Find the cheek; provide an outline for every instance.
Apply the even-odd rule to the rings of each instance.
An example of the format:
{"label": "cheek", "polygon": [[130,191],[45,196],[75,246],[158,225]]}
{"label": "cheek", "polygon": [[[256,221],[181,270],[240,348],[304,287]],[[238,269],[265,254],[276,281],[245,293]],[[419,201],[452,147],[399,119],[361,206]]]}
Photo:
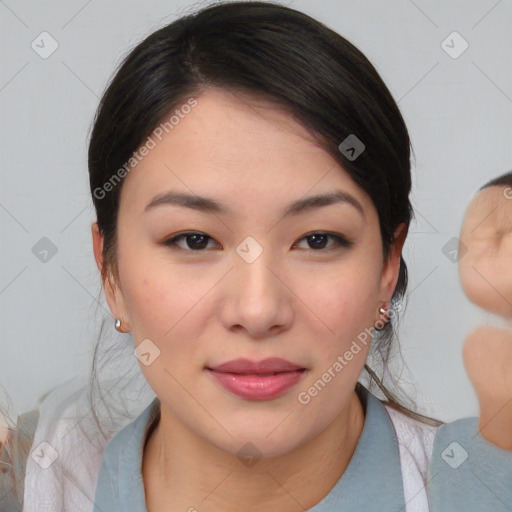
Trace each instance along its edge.
{"label": "cheek", "polygon": [[[143,265],[134,269],[125,279],[126,284],[127,308],[130,316],[131,330],[135,348],[140,346],[144,353],[149,352],[151,360],[147,364],[141,359],[139,364],[146,380],[158,396],[168,396],[170,390],[178,396],[182,396],[178,382],[184,382],[188,379],[192,368],[199,368],[203,363],[204,355],[201,351],[201,341],[205,337],[200,335],[206,328],[204,324],[210,316],[204,311],[204,301],[200,300],[213,285],[209,280],[203,286],[196,280],[196,286],[186,286],[186,277],[175,272],[166,271],[155,265],[145,270]],[[153,343],[147,343],[147,338]]]}
{"label": "cheek", "polygon": [[339,276],[335,281],[335,285],[330,292],[336,295],[332,300],[337,300],[342,309],[338,313],[338,323],[356,326],[366,326],[369,322],[373,325],[375,306],[379,299],[381,272],[381,254],[371,246],[357,252],[346,266],[341,269]]}
{"label": "cheek", "polygon": [[175,272],[163,272],[156,266],[151,270],[142,272],[135,270],[127,283],[127,307],[129,311],[134,338],[136,342],[148,337],[157,340],[161,343],[165,343],[166,347],[173,344],[173,340],[179,338],[183,341],[184,332],[187,333],[187,343],[182,344],[190,347],[194,338],[194,328],[200,327],[197,323],[198,313],[201,309],[200,303],[204,288],[196,281],[196,286],[187,286],[184,277],[179,275]]}
{"label": "cheek", "polygon": [[147,338],[168,344],[179,330],[187,314],[199,301],[203,292],[200,286],[189,286],[194,280],[193,273],[170,263],[171,259],[167,255],[164,248],[156,247],[152,241],[148,240],[146,235],[135,230],[119,229],[119,271],[123,287],[123,296],[128,312],[132,329],[132,335],[136,344]]}
{"label": "cheek", "polygon": [[[300,295],[313,313],[312,318],[316,327],[321,333],[318,338],[325,341],[317,346],[319,357],[325,362],[348,348],[355,339],[360,335],[367,340],[368,346],[371,339],[366,331],[374,325],[380,289],[380,252],[367,249],[356,253],[346,259],[338,265],[326,266],[315,274],[310,274],[307,279],[301,277]],[[364,346],[360,355],[365,351]]]}

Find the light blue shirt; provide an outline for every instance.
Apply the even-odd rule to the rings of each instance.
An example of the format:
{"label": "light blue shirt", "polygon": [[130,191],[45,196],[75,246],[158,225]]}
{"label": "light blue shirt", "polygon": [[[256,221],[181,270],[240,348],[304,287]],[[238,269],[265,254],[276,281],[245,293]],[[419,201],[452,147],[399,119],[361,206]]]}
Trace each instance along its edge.
{"label": "light blue shirt", "polygon": [[[365,414],[364,426],[353,455],[348,466],[342,476],[326,496],[308,511],[312,512],[361,512],[401,512],[405,510],[404,495],[397,437],[392,422],[382,403],[361,385],[358,392]],[[151,424],[158,416],[160,408],[160,401],[156,398],[134,422],[128,425],[111,439],[104,452],[96,486],[94,512],[147,512],[141,469],[144,443]]]}
{"label": "light blue shirt", "polygon": [[[477,430],[478,418],[465,418],[441,426],[435,438],[433,452],[429,467],[429,480],[426,486],[430,512],[512,512],[512,451],[503,450],[483,439]],[[356,389],[365,413],[364,426],[353,455],[344,473],[325,497],[307,512],[405,512],[404,492],[397,436],[391,420],[383,404],[363,386],[359,385]],[[145,441],[152,425],[159,417],[160,401],[156,398],[136,420],[128,425],[113,437],[106,447],[97,480],[93,512],[147,512],[141,468]]]}

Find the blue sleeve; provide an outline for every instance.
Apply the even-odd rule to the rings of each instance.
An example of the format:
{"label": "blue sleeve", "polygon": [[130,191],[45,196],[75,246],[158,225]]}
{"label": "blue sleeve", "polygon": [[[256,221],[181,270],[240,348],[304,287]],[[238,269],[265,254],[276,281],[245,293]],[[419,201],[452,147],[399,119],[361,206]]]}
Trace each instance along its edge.
{"label": "blue sleeve", "polygon": [[95,495],[93,512],[114,512],[118,509],[119,503],[119,498],[110,465],[104,460],[103,461],[98,474],[95,491]]}
{"label": "blue sleeve", "polygon": [[438,429],[434,442],[432,457],[430,461],[427,490],[430,512],[452,512],[456,511],[473,512],[489,511],[496,512],[512,512],[512,451],[502,449],[483,438],[478,429],[479,418],[473,417],[460,419],[443,425]]}

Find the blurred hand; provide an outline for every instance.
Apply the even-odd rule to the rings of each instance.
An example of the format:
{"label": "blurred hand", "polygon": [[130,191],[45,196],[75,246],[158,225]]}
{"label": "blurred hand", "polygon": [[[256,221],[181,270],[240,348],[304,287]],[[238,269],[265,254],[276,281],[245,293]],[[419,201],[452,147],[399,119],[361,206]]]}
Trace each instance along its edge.
{"label": "blurred hand", "polygon": [[[459,273],[463,290],[472,302],[488,311],[508,319],[512,319],[512,190],[502,186],[491,186],[479,192],[467,209],[461,230],[459,252]],[[472,331],[464,342],[463,357],[466,369],[478,397],[480,408],[479,431],[484,438],[503,449],[512,450],[512,328],[501,329],[489,326],[482,326]]]}

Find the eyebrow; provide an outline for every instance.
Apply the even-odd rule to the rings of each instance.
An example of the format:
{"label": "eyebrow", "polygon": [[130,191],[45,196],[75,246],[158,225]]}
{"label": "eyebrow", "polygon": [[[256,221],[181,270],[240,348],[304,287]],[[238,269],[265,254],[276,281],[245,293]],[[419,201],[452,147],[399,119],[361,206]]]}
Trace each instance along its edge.
{"label": "eyebrow", "polygon": [[[208,197],[179,192],[169,191],[154,197],[144,209],[145,212],[149,211],[158,206],[167,205],[180,206],[207,213],[222,214],[232,215],[233,213],[231,209],[214,199]],[[332,192],[310,196],[295,201],[289,204],[281,213],[281,217],[294,216],[299,215],[317,208],[339,203],[352,205],[366,220],[365,212],[361,204],[353,196],[346,192],[339,190]]]}

